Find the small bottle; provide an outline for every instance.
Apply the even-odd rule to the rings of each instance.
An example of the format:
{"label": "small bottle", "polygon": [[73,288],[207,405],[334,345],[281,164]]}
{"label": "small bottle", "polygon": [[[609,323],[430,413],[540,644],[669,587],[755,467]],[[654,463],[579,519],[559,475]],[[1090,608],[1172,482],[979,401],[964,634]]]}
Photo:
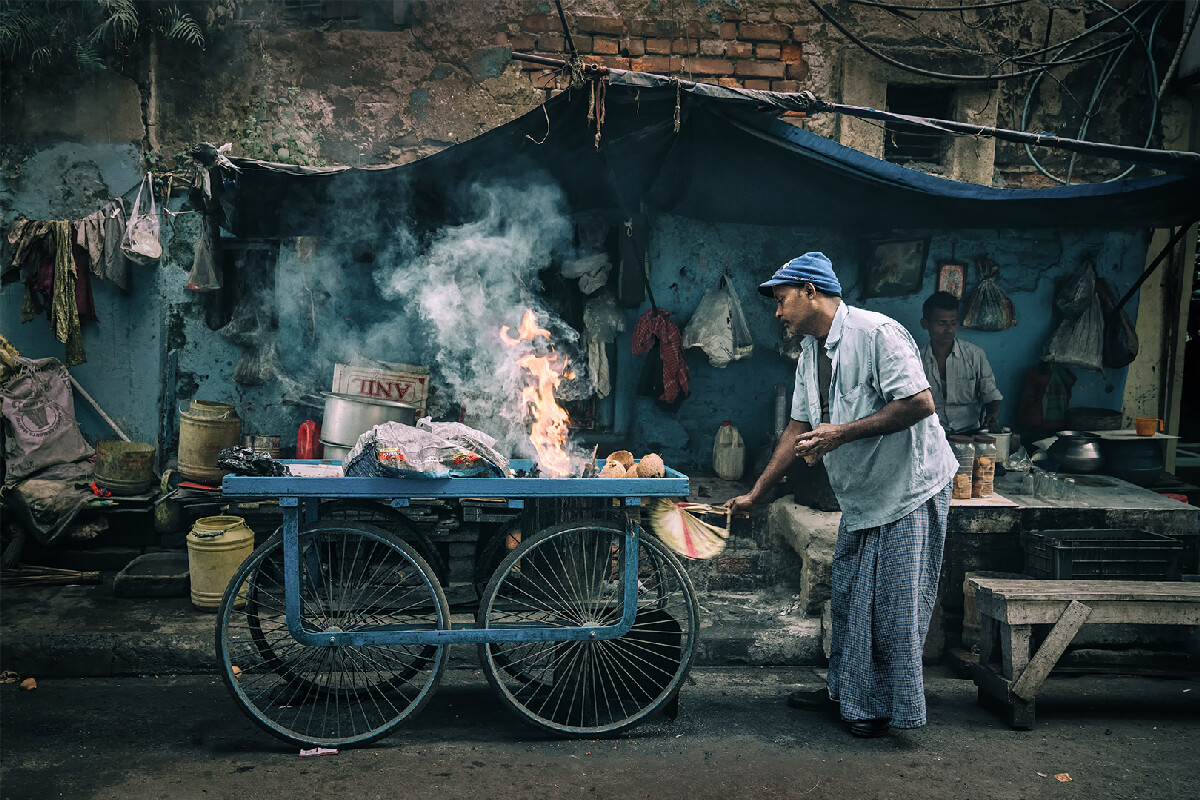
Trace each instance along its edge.
{"label": "small bottle", "polygon": [[996,456],[995,438],[988,436],[974,436],[974,443],[975,452],[972,489],[972,498],[983,498],[990,497],[994,491],[994,483]]}
{"label": "small bottle", "polygon": [[323,455],[323,446],[320,440],[321,430],[320,425],[315,421],[310,419],[305,421],[299,428],[297,440],[296,459],[320,459]]}
{"label": "small bottle", "polygon": [[972,493],[975,450],[972,437],[955,435],[949,437],[952,450],[958,461],[958,468],[953,478],[952,493],[952,499],[968,499],[972,497]]}
{"label": "small bottle", "polygon": [[739,480],[744,472],[745,448],[739,430],[729,421],[724,421],[718,430],[714,441],[713,452],[713,468],[717,476],[725,480]]}

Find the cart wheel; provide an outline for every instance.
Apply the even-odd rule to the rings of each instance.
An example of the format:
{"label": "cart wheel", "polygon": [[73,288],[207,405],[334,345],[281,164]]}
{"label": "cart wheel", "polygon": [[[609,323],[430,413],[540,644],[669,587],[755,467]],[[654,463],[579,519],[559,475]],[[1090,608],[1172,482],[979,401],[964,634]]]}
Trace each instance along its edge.
{"label": "cart wheel", "polygon": [[381,502],[366,500],[332,500],[320,504],[318,515],[319,520],[334,520],[345,523],[354,523],[353,528],[362,523],[395,534],[414,549],[428,564],[443,585],[448,583],[448,575],[445,561],[430,538],[415,526],[412,521],[401,512]]}
{"label": "cart wheel", "polygon": [[[695,651],[699,616],[691,581],[677,559],[655,538],[638,534],[638,604],[633,628],[621,638],[606,641],[550,642],[526,641],[484,644],[478,647],[487,678],[508,706],[521,718],[562,735],[587,736],[616,733],[637,724],[658,707],[670,712]],[[516,547],[500,566],[486,588],[478,614],[478,625],[489,628],[607,626],[619,622],[624,529],[608,521],[582,520],[549,527]]]}
{"label": "cart wheel", "polygon": [[[284,592],[283,537],[278,532],[251,554],[228,585],[218,611],[216,647],[222,678],[245,712],[261,727],[280,738],[299,745],[341,746],[369,742],[384,735],[423,706],[436,688],[449,651],[445,646],[421,645],[307,646],[295,641],[287,631]],[[408,545],[392,533],[360,523],[320,522],[303,527],[300,534],[300,582],[302,621],[316,630],[336,629],[344,632],[396,625],[441,629],[450,628],[448,604],[431,567]]]}

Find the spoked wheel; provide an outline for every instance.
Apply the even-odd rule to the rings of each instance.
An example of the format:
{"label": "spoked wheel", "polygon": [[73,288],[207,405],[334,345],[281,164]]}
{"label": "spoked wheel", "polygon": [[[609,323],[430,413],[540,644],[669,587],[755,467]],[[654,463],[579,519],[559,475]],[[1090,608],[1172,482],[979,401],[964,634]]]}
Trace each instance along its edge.
{"label": "spoked wheel", "polygon": [[[523,641],[480,645],[480,657],[489,681],[512,710],[530,723],[564,735],[591,736],[616,733],[637,724],[655,709],[671,709],[690,666],[697,642],[698,612],[691,581],[676,558],[657,539],[639,534],[637,609],[633,628],[621,638],[606,641],[556,642]],[[489,628],[609,626],[619,622],[624,531],[617,523],[586,519],[554,526],[521,543],[503,562],[485,590],[478,614],[478,625]]]}
{"label": "spoked wheel", "polygon": [[359,527],[360,523],[395,534],[418,553],[434,571],[440,582],[445,584],[448,579],[445,561],[430,538],[420,530],[401,512],[382,502],[366,500],[330,500],[320,504],[318,515],[321,521],[332,520],[344,523],[354,523],[353,527]]}
{"label": "spoked wheel", "polygon": [[[245,712],[260,726],[286,741],[303,745],[342,746],[375,740],[421,709],[436,688],[449,651],[444,645],[305,646],[291,637],[286,627],[283,539],[277,532],[245,561],[227,588],[218,611],[216,647],[223,679]],[[449,609],[432,569],[408,544],[389,532],[358,523],[320,522],[304,527],[299,535],[301,616],[307,629],[348,632],[386,627],[449,628]]]}

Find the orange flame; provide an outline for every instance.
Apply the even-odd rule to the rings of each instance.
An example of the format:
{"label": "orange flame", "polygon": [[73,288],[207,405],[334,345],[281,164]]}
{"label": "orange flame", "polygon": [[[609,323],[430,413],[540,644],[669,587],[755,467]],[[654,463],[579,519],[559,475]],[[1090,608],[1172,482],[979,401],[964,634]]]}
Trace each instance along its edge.
{"label": "orange flame", "polygon": [[[568,477],[572,471],[566,445],[569,432],[567,412],[557,404],[554,393],[567,366],[567,358],[558,356],[550,346],[549,356],[538,356],[531,351],[517,359],[515,364],[527,370],[535,382],[522,388],[522,399],[532,413],[533,423],[530,439],[537,453],[539,468],[553,477]],[[524,341],[531,342],[539,337],[550,340],[550,331],[537,327],[533,310],[527,310],[517,330],[518,337],[509,336],[510,326],[500,328],[500,338],[507,346],[515,346]]]}

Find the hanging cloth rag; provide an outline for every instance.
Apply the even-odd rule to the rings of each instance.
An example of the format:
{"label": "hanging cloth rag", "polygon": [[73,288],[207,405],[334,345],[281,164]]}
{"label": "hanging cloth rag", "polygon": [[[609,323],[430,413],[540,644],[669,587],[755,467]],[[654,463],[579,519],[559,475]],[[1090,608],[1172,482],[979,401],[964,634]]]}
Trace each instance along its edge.
{"label": "hanging cloth rag", "polygon": [[127,226],[127,220],[122,200],[118,198],[110,202],[104,209],[103,248],[102,260],[103,264],[103,277],[115,283],[122,291],[129,292],[131,289],[129,261],[121,249],[121,241]]}
{"label": "hanging cloth rag", "polygon": [[83,344],[80,318],[76,296],[76,267],[73,255],[73,239],[69,221],[53,221],[52,225],[52,242],[54,249],[53,283],[49,313],[51,326],[57,339],[66,345],[64,362],[68,367],[87,362]]}
{"label": "hanging cloth rag", "polygon": [[666,403],[674,403],[681,395],[685,397],[689,394],[690,373],[685,361],[682,346],[682,338],[679,328],[672,320],[669,310],[655,307],[646,312],[637,322],[632,335],[632,351],[634,355],[647,354],[657,343],[662,364],[662,380],[663,390],[659,399]]}
{"label": "hanging cloth rag", "polygon": [[75,244],[86,253],[88,266],[93,274],[99,277],[103,277],[104,213],[102,210],[74,222],[75,238]]}
{"label": "hanging cloth rag", "polygon": [[607,353],[607,344],[615,340],[617,332],[625,330],[625,321],[612,293],[605,292],[588,300],[584,307],[583,316],[586,335],[589,369],[597,397],[603,398],[611,393],[611,370]]}
{"label": "hanging cloth rag", "polygon": [[[92,321],[99,322],[98,318],[95,312],[94,302],[90,286],[89,259],[89,252],[77,243],[73,248],[73,258],[76,278],[75,285],[75,298],[80,324]],[[74,236],[78,243],[78,230]],[[79,223],[75,223],[75,227],[79,228]]]}

